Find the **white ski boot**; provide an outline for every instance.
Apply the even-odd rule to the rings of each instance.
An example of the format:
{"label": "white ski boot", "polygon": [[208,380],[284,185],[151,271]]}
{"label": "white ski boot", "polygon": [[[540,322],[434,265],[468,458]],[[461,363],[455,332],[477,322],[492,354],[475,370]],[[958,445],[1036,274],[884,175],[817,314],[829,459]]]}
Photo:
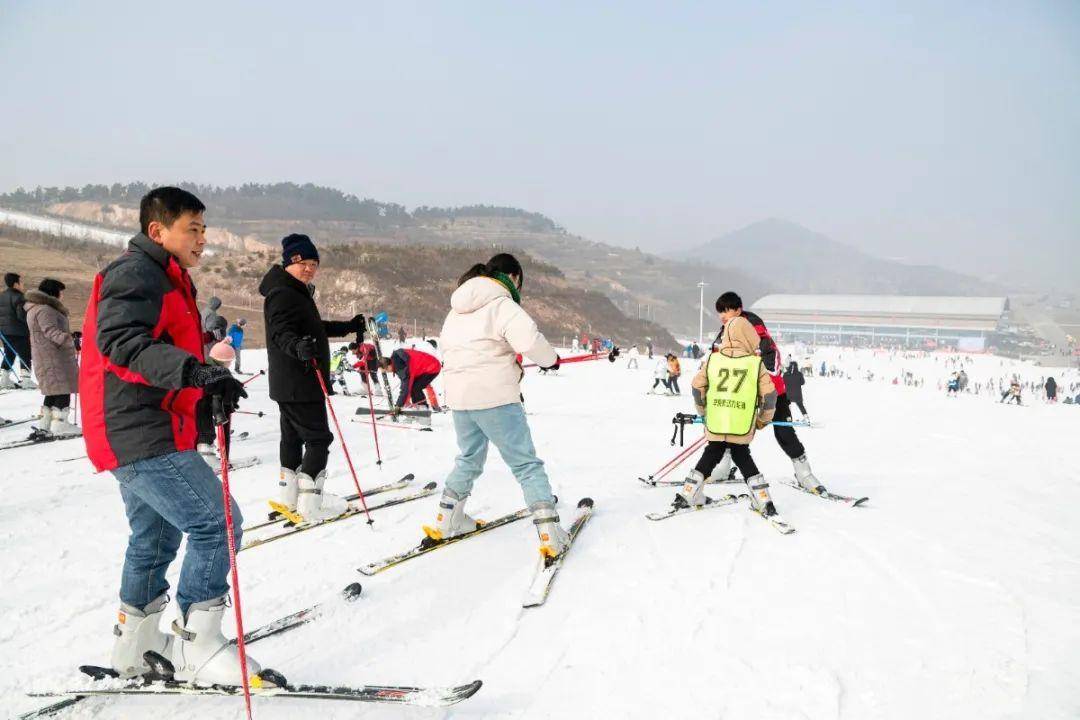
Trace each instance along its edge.
{"label": "white ski boot", "polygon": [[482,524],[464,513],[464,509],[467,496],[461,498],[453,491],[447,488],[443,492],[439,504],[439,509],[434,526],[423,526],[422,528],[427,538],[437,542],[458,535],[475,530]]}
{"label": "white ski boot", "polygon": [[144,652],[154,651],[169,659],[171,652],[173,636],[160,631],[160,621],[169,598],[163,594],[140,610],[122,602],[118,615],[118,622],[114,627],[115,641],[111,656],[111,667],[119,673],[121,678],[129,678],[148,673],[150,668],[143,658]]}
{"label": "white ski boot", "polygon": [[[226,607],[226,595],[191,605],[185,619],[183,615],[172,623],[172,629],[175,636],[172,655],[176,680],[201,685],[215,684],[237,686],[242,684],[239,650],[235,644],[226,640],[221,631],[221,624]],[[249,677],[258,674],[262,666],[248,654],[247,667]]]}
{"label": "white ski boot", "polygon": [[820,495],[825,493],[826,489],[817,479],[812,472],[805,454],[795,459],[791,462],[793,462],[795,477],[800,486],[809,492]]}
{"label": "white ski boot", "polygon": [[709,483],[722,483],[734,481],[734,469],[731,451],[726,450],[721,460],[714,468],[708,479]]}
{"label": "white ski boot", "polygon": [[298,495],[296,506],[297,512],[307,523],[316,522],[334,517],[343,513],[348,509],[348,503],[341,497],[323,492],[326,476],[325,469],[315,479],[303,472],[296,472]]}
{"label": "white ski boot", "polygon": [[693,470],[687,476],[682,487],[677,492],[672,505],[673,509],[684,509],[692,507],[700,507],[710,502],[704,491],[706,479],[700,471]]}
{"label": "white ski boot", "polygon": [[279,478],[279,502],[291,512],[295,512],[297,508],[298,488],[297,471],[281,466]]}
{"label": "white ski boot", "polygon": [[752,507],[762,515],[767,517],[778,514],[768,489],[770,485],[760,473],[745,480],[750,492],[750,500]]}
{"label": "white ski boot", "polygon": [[532,504],[530,508],[540,541],[540,554],[549,559],[554,559],[566,551],[570,543],[569,535],[560,525],[558,513],[551,503],[542,501]]}
{"label": "white ski boot", "polygon": [[38,418],[33,425],[28,440],[37,440],[51,437],[50,429],[52,422],[52,408],[45,406],[41,406]]}
{"label": "white ski boot", "polygon": [[220,460],[217,454],[216,450],[212,444],[204,443],[197,443],[196,450],[211,467],[216,467],[220,464]]}
{"label": "white ski boot", "polygon": [[[74,437],[82,435],[82,430],[78,426],[68,422],[68,409],[55,408],[51,408],[50,419],[49,432],[58,437]],[[42,421],[45,421],[43,416]]]}
{"label": "white ski boot", "polygon": [[12,381],[11,377],[7,369],[0,369],[0,391],[17,387],[16,383]]}

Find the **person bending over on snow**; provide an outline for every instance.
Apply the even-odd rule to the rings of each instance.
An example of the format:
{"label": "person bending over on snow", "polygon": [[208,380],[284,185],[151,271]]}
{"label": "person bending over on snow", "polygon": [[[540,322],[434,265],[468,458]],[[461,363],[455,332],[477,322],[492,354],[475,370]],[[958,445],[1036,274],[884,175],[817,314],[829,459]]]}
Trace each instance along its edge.
{"label": "person bending over on snow", "polygon": [[736,316],[726,321],[723,339],[719,351],[711,354],[705,365],[695,376],[692,383],[695,404],[698,414],[704,417],[707,445],[695,468],[687,477],[683,486],[676,494],[673,507],[677,509],[703,505],[711,501],[704,493],[705,482],[729,452],[742,474],[750,492],[751,503],[755,510],[766,517],[778,514],[768,491],[769,486],[755,464],[749,446],[757,429],[763,429],[773,418],[777,399],[777,394],[771,377],[757,353],[759,339],[750,322],[743,318]]}
{"label": "person bending over on snow", "polygon": [[427,406],[429,400],[433,400],[430,405],[431,409],[437,411],[439,407],[437,400],[434,400],[434,391],[430,387],[431,382],[438,376],[442,368],[438,358],[419,350],[402,348],[394,351],[390,357],[381,358],[382,369],[393,371],[400,381],[400,391],[390,414],[399,415],[406,403]]}
{"label": "person bending over on snow", "polygon": [[[784,381],[781,372],[782,367],[780,353],[762,319],[754,313],[743,310],[741,298],[734,292],[729,291],[722,294],[716,301],[716,309],[725,324],[733,317],[743,317],[751,323],[760,340],[757,350],[763,366],[769,374],[777,393],[775,420],[781,422],[789,422],[793,419]],[[773,425],[774,437],[781,448],[793,462],[794,474],[800,486],[812,493],[819,494],[826,490],[813,474],[806,456],[806,452],[793,427]],[[727,476],[730,470],[730,458],[726,458],[718,467],[721,477]],[[722,342],[723,328],[716,342]]]}
{"label": "person bending over on snow", "polygon": [[1001,403],[1010,402],[1014,400],[1017,405],[1021,405],[1021,395],[1022,389],[1019,380],[1014,378],[1010,383],[1009,387],[1003,392]]}
{"label": "person bending over on snow", "polygon": [[539,536],[541,553],[550,558],[560,555],[568,546],[568,536],[560,524],[544,462],[537,456],[521,401],[519,384],[523,374],[515,356],[520,352],[542,368],[557,368],[561,361],[529,315],[519,306],[524,277],[521,265],[513,255],[502,253],[491,258],[486,264],[477,264],[464,274],[450,300],[451,306],[440,335],[444,363],[443,374],[446,403],[452,408],[459,453],[445,484],[434,525],[424,527],[425,543],[433,543],[478,528],[477,522],[465,513],[465,505],[477,477],[482,473],[490,442],[494,444],[520,484]]}
{"label": "person bending over on snow", "polygon": [[[149,192],[140,203],[140,232],[130,240],[126,251],[95,277],[85,318],[79,378],[83,401],[84,438],[89,458],[97,471],[110,470],[118,482],[130,529],[120,586],[121,604],[111,660],[112,667],[127,678],[150,670],[142,655],[151,650],[172,658],[177,680],[237,686],[242,678],[236,645],[225,640],[221,628],[228,590],[229,558],[221,483],[196,450],[195,402],[205,395],[218,397],[227,413],[247,394],[227,369],[206,364],[195,287],[187,271],[198,264],[205,245],[204,205],[192,194],[179,188],[159,187]],[[187,543],[176,594],[180,612],[171,636],[161,632],[160,623],[168,597],[167,572],[186,533]],[[243,520],[239,507],[231,499],[236,545],[240,544]],[[248,655],[248,672],[257,673],[261,666]]]}
{"label": "person bending over on snow", "polygon": [[58,280],[46,278],[39,285],[38,289],[26,293],[26,315],[32,352],[35,359],[33,369],[39,389],[44,398],[40,419],[29,438],[72,437],[82,434],[80,428],[68,421],[71,393],[78,392],[78,367],[75,342],[69,326],[69,311],[61,301],[66,286]]}
{"label": "person bending over on snow", "polygon": [[328,425],[325,400],[313,362],[317,367],[331,394],[329,336],[337,337],[363,332],[365,324],[362,315],[357,315],[348,321],[323,321],[313,297],[313,281],[319,268],[319,253],[307,235],[293,234],[282,239],[283,262],[270,268],[258,288],[264,300],[270,398],[278,403],[280,422],[280,503],[291,511],[295,511],[309,522],[339,514],[347,507],[343,499],[323,493],[329,448],[334,439]]}

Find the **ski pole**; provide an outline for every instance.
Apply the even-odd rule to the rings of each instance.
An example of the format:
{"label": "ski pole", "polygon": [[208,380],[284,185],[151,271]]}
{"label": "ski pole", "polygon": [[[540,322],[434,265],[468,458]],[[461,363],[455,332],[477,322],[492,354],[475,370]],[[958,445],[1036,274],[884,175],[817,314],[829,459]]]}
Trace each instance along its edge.
{"label": "ski pole", "polygon": [[[598,360],[606,357],[610,359],[612,358],[612,353],[590,353],[584,355],[574,356],[566,358],[560,358],[560,365]],[[523,369],[539,366],[535,363],[529,363],[522,366]]]}
{"label": "ski pole", "polygon": [[[28,370],[30,366],[21,356],[18,351],[14,346],[2,332],[0,332],[0,339],[11,351],[13,355],[19,362],[22,368]],[[12,363],[10,368],[11,372],[15,373],[15,369],[13,363]]]}
{"label": "ski pole", "polygon": [[381,466],[382,462],[378,436],[377,426],[374,409],[371,384],[369,378],[369,372],[366,366],[361,374],[362,374],[367,392],[369,403],[369,407],[377,458],[377,465]]}
{"label": "ski pole", "polygon": [[219,452],[221,460],[221,481],[231,574],[231,581],[237,637],[237,646],[240,658],[242,682],[247,718],[251,720],[252,716],[251,702],[243,624],[241,598],[237,564],[231,496],[229,484],[229,463],[225,429],[229,419],[224,410],[220,397],[214,396],[212,403]]}
{"label": "ski pole", "polygon": [[[820,427],[804,421],[773,421],[769,423],[774,426],[785,427],[800,427],[809,428]],[[703,424],[703,418],[698,417],[693,420],[687,420],[681,421],[687,424]]]}
{"label": "ski pole", "polygon": [[251,411],[246,411],[236,410],[233,414],[238,414],[254,416],[261,418],[266,414],[262,411],[255,412]]}
{"label": "ski pole", "polygon": [[354,467],[329,395],[326,383],[314,357],[311,362],[316,374],[326,402],[335,425],[351,475],[366,516],[368,525],[373,525],[363,492],[360,487]]}
{"label": "ski pole", "polygon": [[241,383],[245,386],[259,377],[266,374],[266,370],[261,370],[250,378]]}
{"label": "ski pole", "polygon": [[704,435],[696,440],[689,446],[682,450],[673,458],[659,468],[649,476],[650,480],[665,476],[669,472],[682,463],[685,459],[696,451],[705,440]]}
{"label": "ski pole", "polygon": [[669,475],[673,472],[696,452],[706,442],[706,438],[703,435],[700,439],[691,445],[692,451],[679,456],[676,462],[659,474],[655,479],[659,480]]}

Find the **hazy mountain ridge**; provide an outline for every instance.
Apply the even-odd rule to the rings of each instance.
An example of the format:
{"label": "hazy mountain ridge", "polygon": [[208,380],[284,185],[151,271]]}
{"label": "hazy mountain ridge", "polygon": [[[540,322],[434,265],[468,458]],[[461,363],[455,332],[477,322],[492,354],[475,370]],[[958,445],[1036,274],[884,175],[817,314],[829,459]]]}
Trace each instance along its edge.
{"label": "hazy mountain ridge", "polygon": [[670,256],[683,260],[697,258],[705,262],[736,262],[741,267],[754,268],[756,272],[767,272],[770,282],[779,292],[831,294],[966,295],[1002,295],[1005,289],[995,284],[933,265],[912,265],[875,256],[789,221],[774,218],[754,223],[692,248],[674,252]]}

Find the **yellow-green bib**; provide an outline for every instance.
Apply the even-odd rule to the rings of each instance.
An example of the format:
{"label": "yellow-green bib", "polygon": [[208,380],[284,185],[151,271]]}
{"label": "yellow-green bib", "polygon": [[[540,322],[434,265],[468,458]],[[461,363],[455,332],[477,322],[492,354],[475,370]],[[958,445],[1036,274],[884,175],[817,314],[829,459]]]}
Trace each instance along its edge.
{"label": "yellow-green bib", "polygon": [[758,382],[761,359],[756,355],[732,358],[715,351],[710,355],[707,366],[708,385],[705,396],[705,425],[712,434],[747,435],[753,427],[758,396]]}

